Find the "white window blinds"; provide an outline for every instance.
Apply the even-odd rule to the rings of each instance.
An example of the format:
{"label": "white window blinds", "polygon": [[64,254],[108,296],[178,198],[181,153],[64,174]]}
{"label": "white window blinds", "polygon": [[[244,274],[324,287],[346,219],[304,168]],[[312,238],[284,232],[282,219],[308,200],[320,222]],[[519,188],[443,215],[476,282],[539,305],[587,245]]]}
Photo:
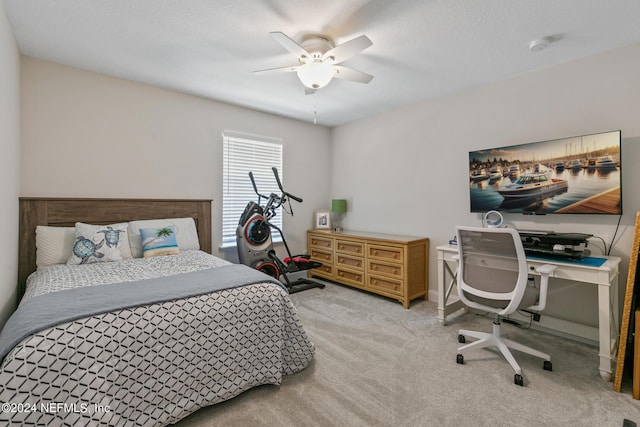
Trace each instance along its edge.
{"label": "white window blinds", "polygon": [[[248,172],[252,172],[259,192],[267,196],[272,193],[280,194],[271,168],[276,166],[281,180],[283,179],[282,160],[282,141],[279,139],[240,133],[224,130],[223,135],[223,175],[222,232],[222,247],[234,246],[236,242],[236,230],[239,219],[248,202],[253,201],[257,202],[258,198],[253,189]],[[276,216],[270,221],[282,230],[282,209],[278,208]],[[279,241],[280,237],[277,232],[272,235],[274,241]],[[260,204],[264,206],[264,199]]]}

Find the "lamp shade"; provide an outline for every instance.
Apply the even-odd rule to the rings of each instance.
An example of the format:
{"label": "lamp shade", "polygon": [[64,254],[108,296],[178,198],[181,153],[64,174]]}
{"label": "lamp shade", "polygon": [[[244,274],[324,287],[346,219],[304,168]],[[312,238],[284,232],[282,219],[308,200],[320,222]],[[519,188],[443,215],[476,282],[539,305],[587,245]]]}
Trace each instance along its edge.
{"label": "lamp shade", "polygon": [[331,209],[333,213],[344,213],[347,211],[346,200],[344,199],[333,199],[332,202],[332,209]]}
{"label": "lamp shade", "polygon": [[297,73],[298,77],[305,86],[312,89],[318,89],[327,85],[332,79],[335,73],[333,66],[329,64],[315,61],[313,62],[309,62],[299,67]]}

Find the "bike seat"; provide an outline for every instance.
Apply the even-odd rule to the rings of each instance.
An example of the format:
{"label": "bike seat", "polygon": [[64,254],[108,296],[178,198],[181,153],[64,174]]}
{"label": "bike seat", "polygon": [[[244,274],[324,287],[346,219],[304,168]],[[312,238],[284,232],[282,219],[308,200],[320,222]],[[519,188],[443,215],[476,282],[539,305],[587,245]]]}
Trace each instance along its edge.
{"label": "bike seat", "polygon": [[288,257],[283,260],[287,264],[295,264],[298,270],[307,270],[317,268],[322,266],[322,263],[315,261],[311,261],[309,255],[298,255],[300,256]]}
{"label": "bike seat", "polygon": [[284,260],[285,263],[288,263],[292,261],[300,261],[309,260],[311,256],[307,255],[297,255],[290,257],[286,257]]}

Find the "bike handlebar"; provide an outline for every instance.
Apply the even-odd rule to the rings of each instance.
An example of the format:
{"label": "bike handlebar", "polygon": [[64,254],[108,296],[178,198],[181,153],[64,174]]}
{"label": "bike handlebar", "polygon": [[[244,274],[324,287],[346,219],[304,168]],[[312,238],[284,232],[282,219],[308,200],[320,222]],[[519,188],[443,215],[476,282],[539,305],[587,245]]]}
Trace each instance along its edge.
{"label": "bike handlebar", "polygon": [[264,195],[259,193],[253,176],[253,174],[250,170],[249,175],[250,179],[255,193],[260,197],[267,199],[268,197]]}
{"label": "bike handlebar", "polygon": [[279,175],[276,167],[272,167],[272,171],[275,177],[277,183],[280,190],[284,193],[283,187],[279,177]]}
{"label": "bike handlebar", "polygon": [[294,200],[300,203],[304,202],[303,201],[303,199],[295,196],[288,193],[284,193],[285,195]]}
{"label": "bike handlebar", "polygon": [[[278,174],[277,168],[272,166],[272,170],[279,188],[281,190],[282,194],[302,204],[303,200],[303,199],[286,192],[284,190]],[[255,188],[255,183],[254,186]]]}

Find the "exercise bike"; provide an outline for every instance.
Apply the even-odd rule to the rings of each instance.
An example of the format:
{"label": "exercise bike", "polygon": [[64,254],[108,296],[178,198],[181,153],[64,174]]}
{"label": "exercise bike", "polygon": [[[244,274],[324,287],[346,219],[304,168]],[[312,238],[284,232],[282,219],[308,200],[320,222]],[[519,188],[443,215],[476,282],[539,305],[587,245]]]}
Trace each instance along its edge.
{"label": "exercise bike", "polygon": [[[302,203],[302,199],[284,191],[277,170],[274,166],[272,170],[281,194],[272,193],[267,197],[258,191],[252,172],[248,173],[254,190],[258,197],[258,202],[249,201],[240,218],[236,233],[237,249],[240,263],[244,264],[263,272],[283,282],[290,293],[293,293],[313,288],[325,288],[324,283],[308,278],[300,278],[293,281],[289,279],[288,274],[299,272],[321,267],[322,263],[310,260],[309,255],[300,255],[292,256],[288,245],[280,228],[269,221],[276,215],[276,209],[281,206],[288,214],[293,215],[290,199]],[[271,229],[276,230],[281,236],[287,255],[285,259],[281,260],[277,257],[272,240]],[[260,206],[263,199],[267,201],[264,206]],[[289,207],[288,212],[284,206],[286,202]]]}

